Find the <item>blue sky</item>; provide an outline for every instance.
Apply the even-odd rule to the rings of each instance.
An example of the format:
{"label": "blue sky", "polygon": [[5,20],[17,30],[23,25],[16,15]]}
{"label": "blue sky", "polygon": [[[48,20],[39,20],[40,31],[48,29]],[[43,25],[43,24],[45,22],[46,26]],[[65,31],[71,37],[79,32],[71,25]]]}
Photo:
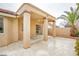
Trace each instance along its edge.
{"label": "blue sky", "polygon": [[[52,15],[56,17],[56,18],[63,14],[65,10],[66,11],[70,9],[69,8],[72,6],[74,9],[76,6],[76,4],[74,3],[30,3],[32,4],[43,10]],[[7,9],[8,10],[15,11],[16,13],[17,9],[24,3],[0,3],[0,8]],[[57,23],[58,26],[59,24],[59,23],[63,22],[63,20],[58,20]]]}

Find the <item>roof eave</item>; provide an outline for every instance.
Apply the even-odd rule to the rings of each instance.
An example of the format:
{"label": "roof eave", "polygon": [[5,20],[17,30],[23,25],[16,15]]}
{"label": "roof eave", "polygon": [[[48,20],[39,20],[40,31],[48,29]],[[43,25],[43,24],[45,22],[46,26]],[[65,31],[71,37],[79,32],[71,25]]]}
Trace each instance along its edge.
{"label": "roof eave", "polygon": [[13,15],[5,13],[0,12],[1,17],[2,16],[6,16],[9,17],[16,18],[16,15]]}

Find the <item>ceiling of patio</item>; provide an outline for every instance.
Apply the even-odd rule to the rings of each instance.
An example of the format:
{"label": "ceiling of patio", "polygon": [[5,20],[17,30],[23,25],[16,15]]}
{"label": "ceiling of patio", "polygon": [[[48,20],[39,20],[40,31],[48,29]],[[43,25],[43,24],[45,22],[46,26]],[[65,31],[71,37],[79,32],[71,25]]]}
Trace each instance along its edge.
{"label": "ceiling of patio", "polygon": [[[44,21],[44,16],[42,16],[38,14],[32,12],[31,15],[31,17],[32,19]],[[49,22],[54,22],[56,21],[52,19],[48,19]]]}
{"label": "ceiling of patio", "polygon": [[39,23],[43,23],[45,21],[43,19],[44,17],[38,14],[32,12],[31,15],[31,19],[37,21]]}
{"label": "ceiling of patio", "polygon": [[43,19],[44,17],[38,14],[32,12],[31,15],[32,19]]}
{"label": "ceiling of patio", "polygon": [[[44,20],[44,16],[42,16],[33,12],[31,14],[31,19],[34,20],[38,21],[39,23],[41,21],[43,24]],[[55,21],[51,19],[47,20],[50,22],[54,22]],[[22,18],[24,16],[19,16]]]}

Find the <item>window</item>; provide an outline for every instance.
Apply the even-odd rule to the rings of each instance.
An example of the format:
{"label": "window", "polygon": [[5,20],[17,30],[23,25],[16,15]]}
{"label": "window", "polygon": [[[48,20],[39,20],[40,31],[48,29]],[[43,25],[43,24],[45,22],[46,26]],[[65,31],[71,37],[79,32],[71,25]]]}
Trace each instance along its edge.
{"label": "window", "polygon": [[36,34],[42,34],[41,30],[41,26],[40,25],[36,25]]}
{"label": "window", "polygon": [[4,17],[0,16],[0,33],[3,33],[3,18]]}

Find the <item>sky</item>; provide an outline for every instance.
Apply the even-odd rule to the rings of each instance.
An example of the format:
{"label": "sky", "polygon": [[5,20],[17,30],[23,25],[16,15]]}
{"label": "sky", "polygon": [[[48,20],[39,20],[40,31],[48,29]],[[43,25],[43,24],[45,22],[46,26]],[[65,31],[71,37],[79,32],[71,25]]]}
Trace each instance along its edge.
{"label": "sky", "polygon": [[[30,3],[32,4],[43,10],[52,15],[56,17],[60,16],[60,15],[64,13],[62,12],[69,10],[70,7],[72,7],[70,6],[75,7],[75,3]],[[11,11],[15,11],[16,13],[17,9],[24,3],[0,3],[0,8],[11,10]]]}
{"label": "sky", "polygon": [[[57,17],[61,16],[64,12],[65,11],[69,11],[70,7],[72,6],[74,9],[76,6],[76,4],[74,3],[30,3],[41,9],[45,11],[51,15],[57,18]],[[23,3],[0,3],[0,8],[1,8],[9,10],[16,12],[17,10]],[[64,21],[62,20],[57,20],[56,23],[56,25],[60,25],[60,23],[64,23]]]}

